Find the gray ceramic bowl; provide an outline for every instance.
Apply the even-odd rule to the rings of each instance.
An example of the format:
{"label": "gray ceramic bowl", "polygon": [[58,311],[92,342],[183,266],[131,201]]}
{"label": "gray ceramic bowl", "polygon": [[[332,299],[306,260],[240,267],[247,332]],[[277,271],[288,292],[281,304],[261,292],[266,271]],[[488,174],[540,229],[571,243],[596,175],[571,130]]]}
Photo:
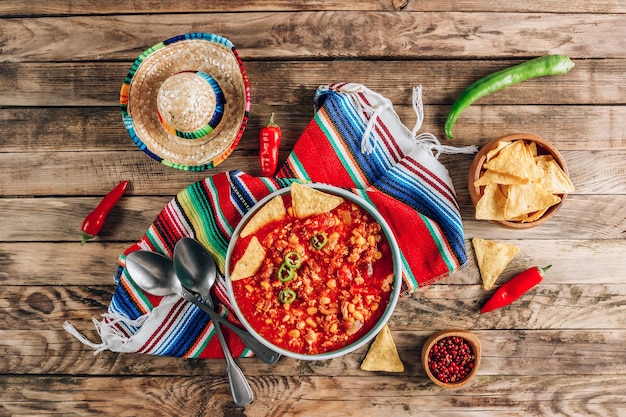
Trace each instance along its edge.
{"label": "gray ceramic bowl", "polygon": [[340,196],[357,204],[370,214],[381,226],[383,232],[389,243],[392,253],[394,280],[393,286],[388,303],[384,312],[376,324],[365,334],[359,339],[348,345],[337,350],[316,354],[305,354],[293,352],[276,346],[267,340],[256,331],[245,318],[234,295],[230,278],[231,264],[231,259],[234,247],[241,230],[252,216],[271,199],[278,195],[289,193],[290,187],[281,189],[269,195],[257,203],[243,218],[236,228],[234,232],[227,251],[225,268],[226,272],[226,284],[230,300],[237,316],[247,330],[264,344],[285,356],[303,360],[324,360],[342,356],[359,348],[374,338],[388,321],[396,305],[401,291],[402,275],[402,268],[399,248],[392,232],[388,225],[374,206],[359,196],[340,188],[322,184],[307,184],[305,185],[324,192]]}

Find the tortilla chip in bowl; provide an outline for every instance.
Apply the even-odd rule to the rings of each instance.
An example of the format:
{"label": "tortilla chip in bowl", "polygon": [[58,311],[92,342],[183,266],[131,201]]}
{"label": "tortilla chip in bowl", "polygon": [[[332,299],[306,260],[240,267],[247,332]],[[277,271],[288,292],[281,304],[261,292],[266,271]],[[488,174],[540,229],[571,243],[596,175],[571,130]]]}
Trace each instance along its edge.
{"label": "tortilla chip in bowl", "polygon": [[[396,305],[401,289],[402,275],[399,249],[391,230],[376,208],[361,197],[347,190],[322,184],[294,184],[271,194],[257,203],[244,217],[236,228],[228,248],[225,268],[227,289],[235,313],[247,330],[264,344],[285,356],[305,360],[320,360],[334,358],[356,350],[376,337],[386,324]],[[286,212],[283,217],[267,215],[267,204],[278,206],[276,198],[281,199]],[[255,231],[244,236],[242,232],[251,222],[256,223]]]}
{"label": "tortilla chip in bowl", "polygon": [[569,178],[565,161],[557,149],[547,141],[537,136],[529,134],[513,134],[496,139],[488,143],[476,154],[469,171],[468,184],[471,199],[476,208],[476,220],[488,220],[507,228],[516,229],[525,229],[541,225],[553,216],[560,207],[567,194],[574,191],[574,187]]}

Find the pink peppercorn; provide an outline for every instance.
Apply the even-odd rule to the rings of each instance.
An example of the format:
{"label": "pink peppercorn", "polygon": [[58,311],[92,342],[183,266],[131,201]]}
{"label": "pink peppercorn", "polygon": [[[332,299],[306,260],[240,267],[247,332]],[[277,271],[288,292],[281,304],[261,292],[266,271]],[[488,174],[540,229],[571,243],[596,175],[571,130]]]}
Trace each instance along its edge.
{"label": "pink peppercorn", "polygon": [[450,336],[441,339],[434,344],[428,354],[428,365],[431,372],[439,381],[446,383],[456,383],[465,379],[470,373],[475,365],[476,356],[470,344],[464,338],[457,336]]}

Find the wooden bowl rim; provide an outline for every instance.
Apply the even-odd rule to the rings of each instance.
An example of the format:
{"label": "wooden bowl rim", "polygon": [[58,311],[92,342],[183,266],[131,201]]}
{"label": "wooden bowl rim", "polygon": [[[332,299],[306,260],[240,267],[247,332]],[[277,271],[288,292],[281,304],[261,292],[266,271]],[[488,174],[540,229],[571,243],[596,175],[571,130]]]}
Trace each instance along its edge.
{"label": "wooden bowl rim", "polygon": [[[437,332],[428,337],[422,348],[421,357],[423,367],[429,379],[439,386],[448,389],[454,389],[462,387],[471,381],[475,375],[480,365],[482,352],[479,338],[473,333],[467,330],[459,329],[450,329]],[[457,336],[462,338],[469,343],[473,350],[475,356],[474,367],[465,379],[454,383],[445,383],[437,379],[432,373],[428,365],[428,353],[437,341],[450,336]]]}
{"label": "wooden bowl rim", "polygon": [[[475,156],[470,167],[468,178],[468,186],[470,197],[474,206],[475,207],[482,194],[483,187],[475,187],[474,182],[479,178],[487,153],[491,150],[496,147],[498,142],[505,141],[525,140],[535,142],[545,152],[552,155],[563,170],[568,176],[568,169],[564,159],[556,147],[546,140],[536,135],[524,133],[516,133],[502,136],[490,141],[483,146]],[[541,225],[550,219],[562,205],[567,194],[557,194],[561,198],[560,202],[550,207],[542,217],[532,222],[525,223],[513,221],[509,221],[489,220],[493,223],[509,229],[529,229]]]}

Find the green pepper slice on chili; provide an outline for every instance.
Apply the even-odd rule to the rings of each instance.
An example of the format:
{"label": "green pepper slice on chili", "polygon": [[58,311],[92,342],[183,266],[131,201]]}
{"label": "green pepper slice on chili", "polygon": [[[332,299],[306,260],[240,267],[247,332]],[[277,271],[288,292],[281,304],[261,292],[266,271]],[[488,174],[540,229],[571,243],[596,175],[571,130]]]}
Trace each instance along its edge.
{"label": "green pepper slice on chili", "polygon": [[283,282],[287,282],[292,280],[294,278],[295,270],[295,269],[290,267],[285,263],[283,263],[280,267],[277,274],[279,281]]}
{"label": "green pepper slice on chili", "polygon": [[328,241],[328,237],[326,233],[322,231],[323,232],[319,232],[313,236],[310,240],[310,242],[314,249],[319,250],[323,248],[326,244]]}
{"label": "green pepper slice on chili", "polygon": [[474,82],[465,89],[453,104],[450,110],[444,125],[444,130],[445,134],[448,138],[453,139],[452,128],[456,120],[465,109],[480,98],[509,86],[519,83],[528,79],[546,76],[564,74],[570,71],[575,66],[568,56],[560,55],[545,55],[501,70],[488,75]]}
{"label": "green pepper slice on chili", "polygon": [[294,269],[298,269],[301,265],[302,259],[301,255],[297,252],[293,251],[289,251],[285,256],[284,264]]}
{"label": "green pepper slice on chili", "polygon": [[284,304],[289,304],[293,302],[297,298],[296,294],[293,290],[289,289],[284,289],[280,291],[279,296],[279,301]]}

